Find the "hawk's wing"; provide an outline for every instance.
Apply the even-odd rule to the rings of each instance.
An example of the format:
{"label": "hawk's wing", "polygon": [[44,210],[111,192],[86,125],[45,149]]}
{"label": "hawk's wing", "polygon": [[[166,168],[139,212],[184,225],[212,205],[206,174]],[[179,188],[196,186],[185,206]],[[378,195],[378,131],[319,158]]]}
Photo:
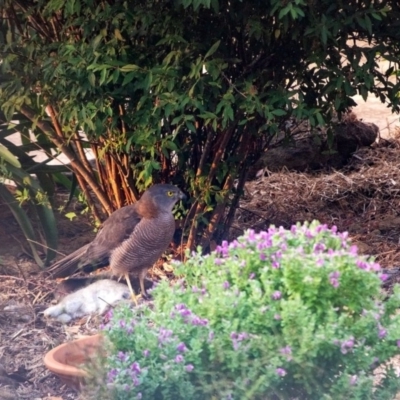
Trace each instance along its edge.
{"label": "hawk's wing", "polygon": [[137,225],[140,222],[141,218],[136,209],[135,204],[123,207],[115,211],[105,222],[95,238],[89,245],[80,263],[79,267],[84,268],[88,266],[94,266],[107,265],[112,251],[131,235]]}
{"label": "hawk's wing", "polygon": [[122,243],[134,230],[137,225],[140,221],[141,217],[137,211],[136,203],[121,208],[112,213],[104,223],[101,229],[92,242],[87,244],[53,264],[47,271],[54,277],[64,277],[73,274],[80,268],[88,269],[88,267],[93,268],[100,267],[108,265],[110,255],[113,249]]}

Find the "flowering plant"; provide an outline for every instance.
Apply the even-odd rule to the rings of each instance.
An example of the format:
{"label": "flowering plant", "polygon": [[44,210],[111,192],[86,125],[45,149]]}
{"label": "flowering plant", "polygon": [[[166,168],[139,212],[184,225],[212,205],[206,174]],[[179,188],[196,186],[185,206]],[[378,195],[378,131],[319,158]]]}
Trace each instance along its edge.
{"label": "flowering plant", "polygon": [[[114,351],[105,363],[108,398],[125,399],[334,399],[391,399],[400,387],[400,382],[388,360],[399,352],[400,338],[400,316],[395,312],[400,306],[400,291],[396,286],[392,295],[384,301],[380,285],[387,278],[375,261],[357,254],[357,249],[348,242],[347,234],[314,222],[294,226],[289,230],[272,227],[266,232],[247,231],[243,236],[230,243],[224,242],[211,254],[203,256],[194,252],[187,262],[177,266],[177,272],[184,277],[174,285],[162,280],[153,291],[154,307],[143,307],[135,310],[125,307],[116,310],[105,331]],[[378,377],[373,373],[377,366],[384,366],[382,375]]]}

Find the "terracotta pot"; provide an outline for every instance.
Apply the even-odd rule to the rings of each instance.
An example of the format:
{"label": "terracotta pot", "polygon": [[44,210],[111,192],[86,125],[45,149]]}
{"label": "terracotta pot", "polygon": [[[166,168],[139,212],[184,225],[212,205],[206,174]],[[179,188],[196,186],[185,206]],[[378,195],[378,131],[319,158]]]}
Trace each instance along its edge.
{"label": "terracotta pot", "polygon": [[99,334],[91,336],[83,337],[79,339],[66,343],[60,345],[48,352],[44,358],[44,362],[47,368],[55,374],[66,384],[75,389],[79,390],[84,380],[87,376],[87,372],[79,367],[84,363],[88,361],[99,352],[102,346],[103,337]]}

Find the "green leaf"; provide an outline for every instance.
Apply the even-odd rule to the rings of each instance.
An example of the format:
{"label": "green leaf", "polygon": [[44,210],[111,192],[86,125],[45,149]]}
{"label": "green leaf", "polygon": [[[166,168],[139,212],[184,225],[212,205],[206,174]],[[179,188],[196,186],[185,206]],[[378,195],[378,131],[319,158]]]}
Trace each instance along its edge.
{"label": "green leaf", "polygon": [[124,39],[121,34],[121,31],[119,29],[115,29],[114,32],[114,36],[120,41],[124,41]]}
{"label": "green leaf", "polygon": [[13,166],[17,168],[21,168],[21,165],[19,161],[6,147],[1,144],[0,145],[0,159],[2,158],[3,160],[7,162]]}
{"label": "green leaf", "polygon": [[124,79],[122,83],[122,86],[124,86],[132,81],[135,76],[134,72],[131,72],[127,74],[124,77]]}
{"label": "green leaf", "polygon": [[216,51],[218,48],[220,44],[221,40],[219,40],[213,44],[204,57],[204,59],[206,59],[216,52]]}
{"label": "green leaf", "polygon": [[140,67],[134,64],[128,64],[126,65],[121,67],[118,69],[122,72],[126,72],[135,71],[140,69]]}
{"label": "green leaf", "polygon": [[70,213],[66,213],[65,216],[67,218],[71,221],[77,216],[75,212],[68,212]]}
{"label": "green leaf", "polygon": [[95,76],[93,72],[89,72],[88,76],[88,80],[91,86],[95,87],[96,85],[96,80]]}
{"label": "green leaf", "polygon": [[28,242],[28,244],[32,252],[32,255],[38,265],[42,268],[45,266],[39,255],[35,244],[37,240],[34,230],[30,222],[29,218],[25,212],[20,206],[14,197],[3,184],[0,184],[0,196],[3,200],[3,201],[9,208],[17,222],[24,234]]}
{"label": "green leaf", "polygon": [[276,110],[272,110],[271,113],[276,116],[283,116],[287,114],[288,113],[284,110],[280,109],[274,109]]}
{"label": "green leaf", "polygon": [[8,168],[12,176],[12,179],[16,181],[21,187],[27,187],[32,198],[37,199],[34,203],[34,208],[39,218],[39,220],[42,226],[45,237],[45,243],[46,257],[45,264],[47,265],[56,255],[55,250],[57,249],[58,239],[57,227],[55,217],[50,204],[39,183],[23,170],[14,167],[10,165]]}

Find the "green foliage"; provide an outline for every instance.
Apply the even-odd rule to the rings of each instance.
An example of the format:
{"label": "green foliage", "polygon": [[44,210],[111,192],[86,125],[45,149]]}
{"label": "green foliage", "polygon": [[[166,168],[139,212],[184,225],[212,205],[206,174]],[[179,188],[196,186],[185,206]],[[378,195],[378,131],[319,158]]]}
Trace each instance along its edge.
{"label": "green foliage", "polygon": [[[191,232],[192,239],[199,237],[205,221],[212,221],[205,236],[222,234],[232,220],[233,212],[224,213],[226,204],[234,208],[243,186],[248,165],[260,155],[276,132],[283,129],[285,120],[290,117],[309,120],[312,126],[328,123],[334,111],[343,112],[355,103],[350,97],[358,93],[365,98],[371,93],[388,102],[394,111],[399,111],[399,83],[392,79],[398,72],[400,10],[398,0],[374,2],[368,0],[343,2],[300,0],[289,1],[179,0],[168,2],[141,0],[133,2],[119,1],[83,0],[19,2],[1,0],[0,45],[1,68],[0,96],[2,108],[9,118],[17,108],[25,112],[40,100],[44,107],[33,117],[40,120],[47,105],[52,109],[64,143],[68,143],[79,130],[84,130],[99,156],[108,154],[117,166],[99,171],[103,177],[98,190],[93,182],[88,182],[105,209],[109,210],[108,197],[117,207],[138,197],[136,193],[153,182],[169,180],[187,187],[194,196],[194,217]],[[378,57],[390,62],[389,70],[381,72],[377,64]],[[234,196],[229,196],[235,179],[239,179],[238,190]]]}
{"label": "green foliage", "polygon": [[[6,124],[4,116],[0,116],[0,195],[4,204],[9,207],[28,241],[32,254],[36,262],[42,267],[54,258],[58,240],[56,223],[51,202],[55,184],[53,174],[57,177],[61,171],[67,171],[64,167],[47,165],[53,158],[50,153],[51,147],[47,138],[28,129],[32,127],[32,122],[20,115],[13,115],[16,120]],[[44,162],[35,162],[29,152],[41,148],[48,157]],[[13,133],[18,133],[21,140],[21,145],[14,144],[6,138]],[[14,196],[5,184],[7,179],[12,181],[16,186]],[[21,204],[29,205],[34,217],[28,215]],[[40,257],[39,252],[44,252],[46,256],[44,262]],[[34,229],[35,224],[39,226],[40,237]],[[37,141],[31,140],[30,132],[34,135]]]}
{"label": "green foliage", "polygon": [[[200,252],[194,253],[186,263],[179,265],[178,271],[184,278],[173,286],[164,280],[153,290],[154,306],[132,310],[125,306],[116,310],[104,333],[110,344],[108,357],[104,360],[105,382],[97,389],[95,398],[131,399],[135,398],[168,399],[321,399],[392,399],[400,389],[399,380],[387,362],[399,352],[400,340],[400,291],[398,286],[385,302],[379,286],[386,277],[374,261],[358,255],[356,247],[349,244],[347,236],[314,221],[309,224],[293,226],[291,231],[273,227],[256,235],[252,230],[231,243],[223,242],[214,253],[203,257]],[[387,365],[381,381],[375,381],[374,368]]]}

